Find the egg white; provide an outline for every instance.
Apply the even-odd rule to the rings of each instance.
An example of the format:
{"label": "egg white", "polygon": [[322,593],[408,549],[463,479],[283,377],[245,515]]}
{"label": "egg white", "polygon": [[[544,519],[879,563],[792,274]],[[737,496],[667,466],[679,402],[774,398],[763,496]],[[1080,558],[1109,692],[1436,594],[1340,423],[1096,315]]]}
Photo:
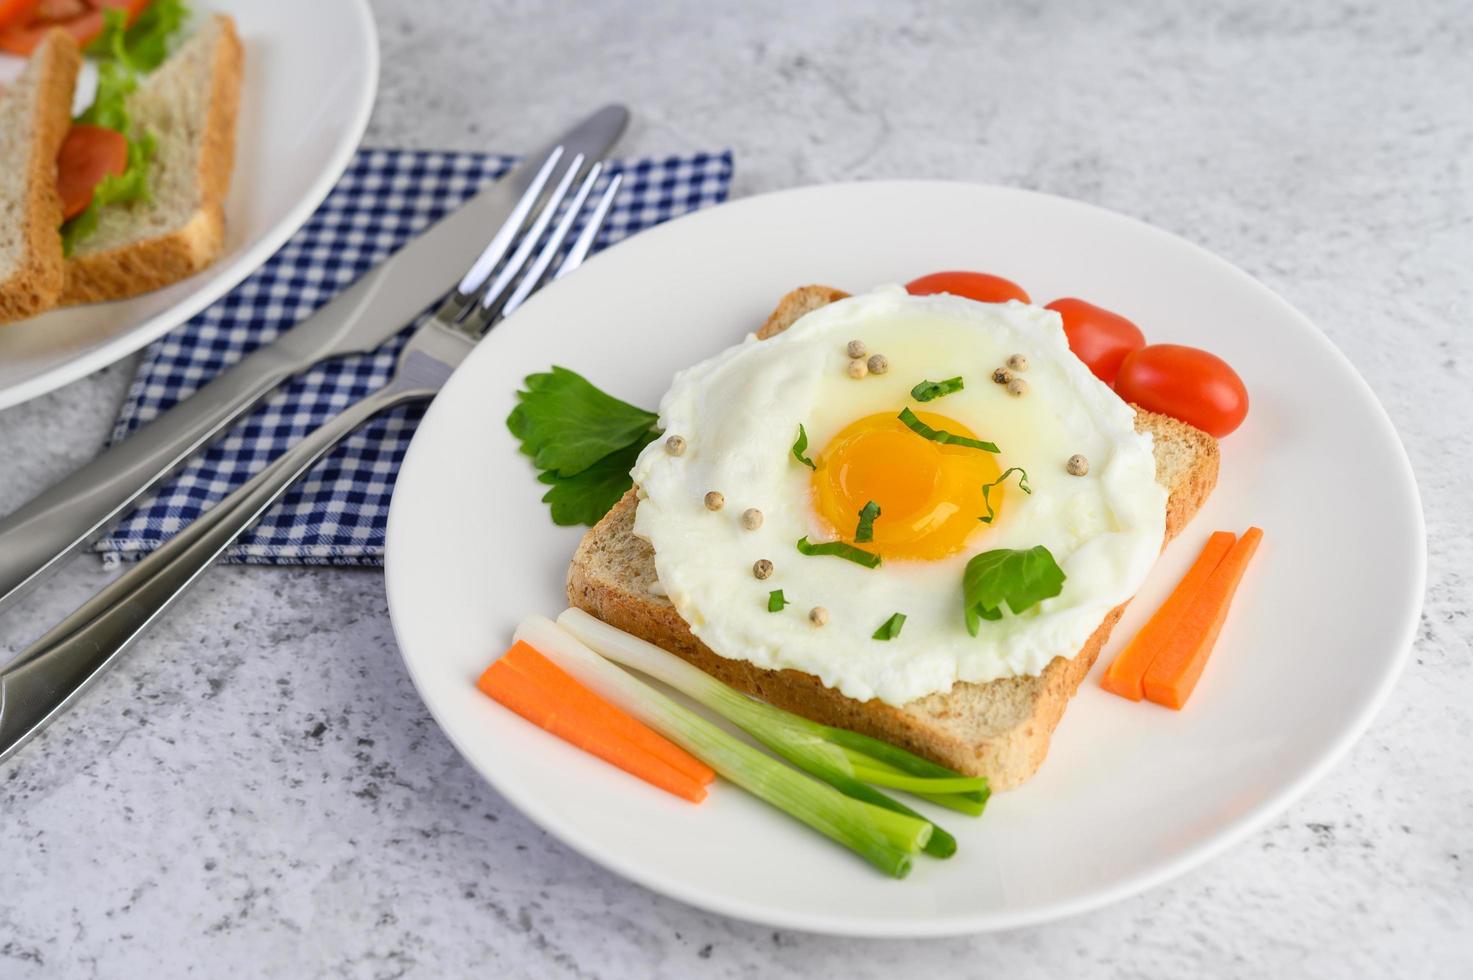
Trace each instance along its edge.
{"label": "egg white", "polygon": [[[894,286],[820,307],[772,339],[745,341],[676,375],[660,406],[660,426],[687,441],[682,456],[668,454],[661,439],[645,449],[631,472],[641,494],[633,530],[653,546],[659,582],[694,634],[720,656],[811,673],[849,697],[898,705],[955,685],[1041,672],[1055,656],[1074,656],[1112,608],[1133,596],[1154,563],[1164,538],[1167,491],[1156,483],[1151,438],[1134,430],[1134,413],[1069,351],[1057,313],[1024,304],[983,304],[950,296],[913,297]],[[831,556],[802,556],[794,545],[805,534],[818,541],[828,530],[811,506],[810,474],[789,452],[801,422],[809,435],[809,454],[818,459],[830,438],[858,418],[907,406],[953,418],[999,446],[998,467],[1022,466],[1034,492],[1028,496],[1011,484],[994,526],[980,525],[961,553],[933,561],[888,560],[874,570]],[[1023,613],[984,623],[975,638],[964,627],[961,580],[967,560],[990,548],[1028,548],[1044,544],[1068,576],[1061,594]],[[889,359],[888,373],[850,379],[845,345],[854,338]],[[1028,394],[1014,398],[989,377],[1014,352],[1028,357]],[[965,389],[918,406],[908,395],[913,384],[962,375]],[[872,640],[873,632],[895,611],[907,615],[900,637],[887,641]],[[1086,477],[1069,476],[1064,461],[1078,452],[1090,461]],[[743,528],[740,515],[748,508],[760,509],[765,518],[757,531]],[[768,592],[780,588],[792,605],[781,612],[768,612]],[[762,557],[774,562],[774,575],[759,582],[751,568]],[[829,610],[827,626],[813,626],[806,613],[816,605]],[[724,494],[724,508],[710,512],[702,500],[711,489]]]}

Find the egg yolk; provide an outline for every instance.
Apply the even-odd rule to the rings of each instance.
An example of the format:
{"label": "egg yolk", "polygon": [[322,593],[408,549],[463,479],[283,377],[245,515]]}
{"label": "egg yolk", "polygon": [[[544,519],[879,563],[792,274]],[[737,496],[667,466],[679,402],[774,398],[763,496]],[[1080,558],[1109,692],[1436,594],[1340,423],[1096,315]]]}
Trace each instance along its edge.
{"label": "egg yolk", "polygon": [[[881,514],[873,526],[873,541],[860,545],[889,558],[933,560],[961,551],[970,536],[984,526],[978,518],[986,512],[981,493],[982,486],[996,480],[1000,472],[994,454],[978,449],[938,443],[912,432],[894,413],[881,413],[857,419],[832,438],[822,452],[812,478],[814,504],[818,513],[841,539],[853,542],[860,511],[870,500],[879,505]],[[916,415],[930,427],[974,439],[979,437],[964,425],[934,412],[916,411]],[[989,490],[989,499],[998,513],[1005,490],[1002,484]]]}

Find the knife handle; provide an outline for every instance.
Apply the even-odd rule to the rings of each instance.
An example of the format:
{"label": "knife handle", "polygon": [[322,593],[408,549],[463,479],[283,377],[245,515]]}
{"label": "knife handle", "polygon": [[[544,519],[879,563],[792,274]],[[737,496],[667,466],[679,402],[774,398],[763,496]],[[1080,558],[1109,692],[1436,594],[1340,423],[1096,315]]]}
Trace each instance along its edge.
{"label": "knife handle", "polygon": [[295,358],[267,345],[244,358],[187,399],[188,409],[165,412],[0,521],[0,610],[12,602],[72,554],[94,541],[124,510],[172,474],[197,451],[300,367]]}
{"label": "knife handle", "polygon": [[439,387],[396,382],[348,408],[302,440],[142,561],[138,562],[26,650],[0,673],[0,763],[10,756],[62,712],[259,517],[303,473],[349,433],[377,413],[399,404],[431,398]]}

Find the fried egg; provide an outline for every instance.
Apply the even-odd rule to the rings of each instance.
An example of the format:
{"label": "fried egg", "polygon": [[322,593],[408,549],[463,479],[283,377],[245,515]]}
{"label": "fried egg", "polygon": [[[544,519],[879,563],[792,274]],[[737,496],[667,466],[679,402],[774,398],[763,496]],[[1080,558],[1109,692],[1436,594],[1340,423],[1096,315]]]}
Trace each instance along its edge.
{"label": "fried egg", "polygon": [[[814,310],[772,339],[745,341],[677,374],[660,405],[660,426],[686,442],[677,456],[660,439],[643,450],[631,474],[640,492],[633,531],[652,545],[659,584],[696,636],[720,656],[811,673],[849,697],[897,705],[968,682],[1041,672],[1054,657],[1076,655],[1110,610],[1136,593],[1164,541],[1167,492],[1157,483],[1150,435],[1135,432],[1134,413],[1069,351],[1058,314],[1022,303],[984,304],[946,295],[911,296],[898,287],[887,287]],[[969,558],[994,548],[1028,549],[1045,545],[1066,576],[1060,595],[967,631],[961,578]],[[801,537],[812,543],[842,541],[881,557],[876,567],[797,549]],[[888,362],[884,372],[852,377],[847,346],[853,340]],[[991,377],[1013,355],[1023,355],[1026,390],[1017,395]],[[963,387],[923,402],[911,394],[917,383],[959,377]],[[906,616],[898,636],[877,640],[874,633],[896,612]],[[928,439],[899,416],[906,408],[922,429],[949,433],[951,441]],[[867,535],[859,531],[860,514],[872,501],[880,511]],[[1088,460],[1088,473],[1073,476],[1066,463],[1076,454]],[[780,589],[788,605],[770,612],[772,591]],[[753,566],[765,558],[771,573],[759,580]],[[722,497],[719,509],[707,505],[712,490]],[[800,427],[808,445],[795,453]],[[994,453],[957,439],[992,445]]]}

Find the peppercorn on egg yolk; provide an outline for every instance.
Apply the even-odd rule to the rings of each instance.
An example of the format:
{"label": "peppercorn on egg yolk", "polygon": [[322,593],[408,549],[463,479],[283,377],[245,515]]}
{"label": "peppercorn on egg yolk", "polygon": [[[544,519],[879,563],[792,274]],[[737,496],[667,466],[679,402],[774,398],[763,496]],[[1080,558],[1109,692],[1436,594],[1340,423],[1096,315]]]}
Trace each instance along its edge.
{"label": "peppercorn on egg yolk", "polygon": [[[860,545],[887,558],[930,560],[944,558],[961,550],[972,535],[987,526],[978,519],[986,512],[981,487],[996,480],[1000,471],[992,453],[977,449],[934,442],[913,432],[893,412],[863,416],[836,434],[819,455],[811,478],[814,507],[838,538],[854,541],[860,512],[872,500],[881,510],[873,525],[873,541]],[[972,430],[951,418],[932,412],[915,412],[926,425],[964,437],[978,438]],[[989,501],[998,512],[1005,491],[1001,485],[989,489]]]}

